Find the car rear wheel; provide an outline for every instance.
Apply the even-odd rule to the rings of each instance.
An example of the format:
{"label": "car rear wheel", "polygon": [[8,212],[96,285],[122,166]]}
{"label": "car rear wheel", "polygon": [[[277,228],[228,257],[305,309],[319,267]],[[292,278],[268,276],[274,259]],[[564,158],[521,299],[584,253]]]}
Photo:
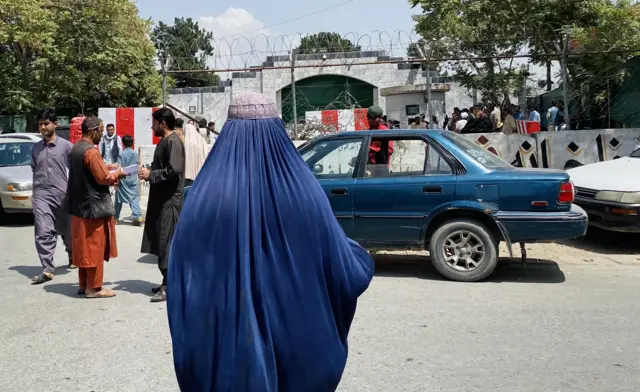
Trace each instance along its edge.
{"label": "car rear wheel", "polygon": [[431,260],[437,270],[445,277],[455,281],[472,282],[483,280],[491,274],[497,266],[499,249],[498,243],[491,232],[482,223],[469,219],[457,219],[448,221],[438,228],[430,238],[429,249]]}

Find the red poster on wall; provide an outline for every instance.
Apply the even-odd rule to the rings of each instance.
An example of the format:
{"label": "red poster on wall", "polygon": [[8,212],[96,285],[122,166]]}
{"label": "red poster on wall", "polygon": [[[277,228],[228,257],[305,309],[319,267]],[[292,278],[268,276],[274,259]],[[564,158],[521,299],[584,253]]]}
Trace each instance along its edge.
{"label": "red poster on wall", "polygon": [[[156,136],[152,134],[153,142],[154,145],[156,145],[160,142],[161,138]],[[157,107],[153,107],[155,108],[152,108],[152,114],[159,109]],[[150,132],[153,132],[153,130],[150,130]],[[153,124],[153,119],[152,122]]]}
{"label": "red poster on wall", "polygon": [[323,110],[325,111],[321,111],[321,120],[323,125],[331,126],[334,130],[336,133],[338,130],[338,111],[336,110]]}
{"label": "red poster on wall", "polygon": [[116,108],[116,119],[115,128],[118,136],[121,138],[127,135],[133,137],[135,142],[135,133],[134,108]]}
{"label": "red poster on wall", "polygon": [[369,130],[369,124],[367,118],[367,110],[369,109],[355,109],[354,111],[355,125],[355,129],[356,131],[365,130]]}

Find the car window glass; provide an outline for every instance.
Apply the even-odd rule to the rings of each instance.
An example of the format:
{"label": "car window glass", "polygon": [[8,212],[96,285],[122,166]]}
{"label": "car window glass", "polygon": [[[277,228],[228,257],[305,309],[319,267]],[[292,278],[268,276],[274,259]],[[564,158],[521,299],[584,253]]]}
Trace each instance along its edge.
{"label": "car window glass", "polygon": [[348,178],[352,177],[359,152],[362,145],[362,139],[335,139],[320,142],[310,147],[302,153],[302,157],[317,178],[321,179],[344,178]]}
{"label": "car window glass", "polygon": [[367,164],[365,171],[365,177],[377,178],[378,177],[393,177],[422,176],[424,172],[426,156],[427,144],[423,139],[395,139],[391,140],[385,139],[372,139],[369,149]]}
{"label": "car window glass", "polygon": [[442,134],[453,142],[475,160],[484,166],[489,169],[513,169],[512,165],[496,155],[462,136],[452,132],[447,132]]}
{"label": "car window glass", "polygon": [[440,152],[433,147],[429,146],[428,153],[427,162],[425,166],[425,175],[453,175],[453,170],[449,164],[440,153]]}
{"label": "car window glass", "polygon": [[31,162],[31,156],[33,145],[33,143],[0,143],[0,167],[29,165]]}

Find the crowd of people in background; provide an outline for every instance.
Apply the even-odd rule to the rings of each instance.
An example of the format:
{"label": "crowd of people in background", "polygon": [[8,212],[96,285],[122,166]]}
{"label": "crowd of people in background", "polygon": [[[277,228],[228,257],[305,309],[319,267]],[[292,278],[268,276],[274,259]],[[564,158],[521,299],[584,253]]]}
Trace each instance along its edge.
{"label": "crowd of people in background", "polygon": [[[446,117],[442,128],[461,134],[502,132],[507,135],[519,132],[517,121],[525,121],[541,123],[541,115],[535,106],[528,106],[526,113],[522,110],[520,105],[516,105],[508,104],[501,108],[496,106],[492,110],[481,104],[477,104],[469,109],[460,109],[456,107],[450,117]],[[566,124],[564,116],[564,104],[562,101],[552,102],[552,106],[548,111],[546,116],[548,123],[547,131],[560,131],[566,129]],[[434,116],[434,123],[437,124],[437,120]]]}
{"label": "crowd of people in background", "polygon": [[[409,129],[441,129],[463,134],[474,133],[485,133],[500,132],[507,134],[518,133],[517,121],[542,122],[541,114],[535,106],[529,106],[526,111],[522,110],[520,105],[507,104],[502,107],[495,107],[491,110],[481,103],[468,108],[455,108],[449,117],[447,114],[441,123],[436,115],[428,119],[426,115],[422,114],[409,118],[407,123]],[[566,130],[566,122],[564,116],[564,103],[560,101],[554,102],[546,114],[548,126],[542,130],[554,131]],[[391,129],[401,129],[405,128],[400,121],[388,120],[385,114],[382,118],[382,124]]]}

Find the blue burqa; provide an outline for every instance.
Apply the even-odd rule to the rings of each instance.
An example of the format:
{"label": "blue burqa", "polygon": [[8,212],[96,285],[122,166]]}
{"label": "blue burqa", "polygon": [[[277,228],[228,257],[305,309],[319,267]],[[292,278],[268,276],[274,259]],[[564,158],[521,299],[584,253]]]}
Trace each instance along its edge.
{"label": "blue burqa", "polygon": [[346,237],[333,214],[326,195],[286,134],[282,120],[277,115],[274,102],[261,95],[236,97],[230,108],[228,119],[194,184],[184,205],[172,244],[167,287],[169,324],[172,338],[175,369],[182,392],[327,392],[336,390],[347,362],[347,338],[356,308],[357,299],[369,286],[373,272],[373,261],[366,251]]}

